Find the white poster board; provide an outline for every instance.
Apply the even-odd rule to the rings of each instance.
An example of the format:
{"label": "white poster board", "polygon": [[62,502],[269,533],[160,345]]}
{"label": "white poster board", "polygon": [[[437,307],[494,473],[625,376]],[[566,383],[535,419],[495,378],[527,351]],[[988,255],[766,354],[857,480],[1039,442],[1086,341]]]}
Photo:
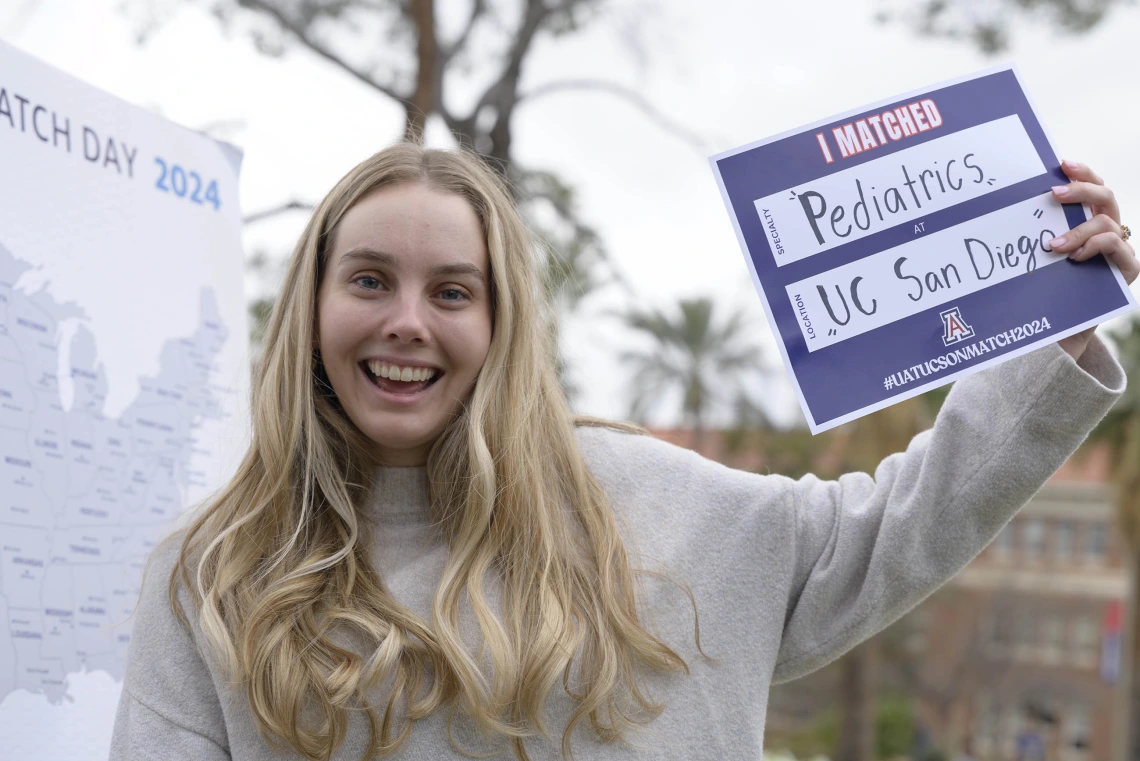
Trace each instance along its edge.
{"label": "white poster board", "polygon": [[118,100],[0,43],[0,738],[5,761],[106,759],[143,567],[149,551],[185,509],[217,489],[230,475],[248,442],[249,362],[238,199],[239,151]]}

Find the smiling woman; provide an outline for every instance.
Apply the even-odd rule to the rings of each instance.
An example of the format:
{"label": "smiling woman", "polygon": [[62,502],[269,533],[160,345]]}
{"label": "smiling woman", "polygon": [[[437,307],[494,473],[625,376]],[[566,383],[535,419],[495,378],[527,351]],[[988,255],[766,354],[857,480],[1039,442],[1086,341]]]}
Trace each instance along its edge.
{"label": "smiling woman", "polygon": [[[562,718],[564,750],[575,726],[586,720],[604,737],[615,737],[659,710],[638,687],[642,671],[683,671],[683,659],[639,623],[632,570],[605,495],[585,465],[554,367],[550,336],[540,310],[536,251],[503,182],[472,154],[426,150],[407,143],[383,151],[351,171],[319,205],[299,242],[266,333],[266,348],[254,409],[254,442],[233,481],[169,547],[174,554],[158,561],[170,583],[168,606],[200,643],[209,676],[241,690],[223,689],[206,704],[231,706],[235,718],[200,734],[230,754],[246,758],[274,757],[264,738],[285,743],[306,758],[326,758],[347,743],[356,757],[392,752],[411,738],[411,721],[461,711],[480,735],[505,741],[522,758],[526,739],[544,734],[547,695],[575,662],[569,689],[581,704]],[[154,669],[127,688],[116,734],[116,752],[130,757],[153,704]],[[432,759],[455,741],[449,717],[442,733],[421,737]],[[176,635],[170,619],[139,627],[153,640]],[[405,563],[392,563],[409,546],[422,551]],[[186,739],[171,727],[166,753]],[[494,667],[489,672],[479,652],[488,652]]]}
{"label": "smiling woman", "polygon": [[389,465],[423,465],[429,450],[469,394],[486,357],[491,338],[492,313],[488,255],[480,220],[471,205],[462,197],[418,182],[395,184],[375,191],[353,204],[329,236],[318,299],[319,348],[322,364],[346,416],[375,444],[380,461]]}
{"label": "smiling woman", "polygon": [[[769,685],[821,667],[898,617],[970,560],[1075,448],[1121,392],[1122,372],[1099,340],[1088,336],[1035,352],[958,382],[932,429],[868,474],[850,474],[834,482],[736,472],[617,423],[573,418],[558,383],[533,243],[502,180],[475,156],[402,144],[358,165],[321,201],[297,246],[270,324],[253,407],[253,441],[233,480],[180,532],[155,551],[139,605],[111,758],[278,759],[366,759],[389,755],[419,761],[470,756],[525,759],[731,759],[760,757]],[[1135,257],[1103,220],[1069,237],[1068,246]],[[1097,203],[1096,191],[1076,181],[1073,198]]]}

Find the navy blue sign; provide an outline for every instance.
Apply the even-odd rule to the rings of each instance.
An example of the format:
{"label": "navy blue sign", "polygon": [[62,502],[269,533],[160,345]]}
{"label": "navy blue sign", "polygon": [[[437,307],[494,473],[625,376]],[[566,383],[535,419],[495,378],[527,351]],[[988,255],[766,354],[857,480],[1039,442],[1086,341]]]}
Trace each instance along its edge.
{"label": "navy blue sign", "polygon": [[1078,264],[1051,249],[1048,242],[1089,218],[1082,205],[1059,205],[1049,188],[1069,182],[1014,69],[1000,68],[893,99],[714,156],[710,160],[754,280],[811,429],[816,433],[1079,331],[1136,307],[1121,274],[1101,256]]}

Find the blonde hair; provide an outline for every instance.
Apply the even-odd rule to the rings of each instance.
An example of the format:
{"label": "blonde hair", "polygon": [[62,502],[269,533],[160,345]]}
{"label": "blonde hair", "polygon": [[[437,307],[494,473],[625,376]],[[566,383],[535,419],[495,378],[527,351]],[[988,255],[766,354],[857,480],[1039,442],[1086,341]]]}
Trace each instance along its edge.
{"label": "blonde hair", "polygon": [[[638,621],[633,570],[606,496],[585,465],[577,448],[573,419],[559,385],[531,239],[503,182],[473,154],[400,144],[374,155],[349,172],[317,207],[297,245],[270,321],[253,404],[253,441],[231,481],[188,528],[170,584],[171,602],[186,624],[177,594],[180,584],[190,591],[202,633],[228,679],[244,688],[259,730],[268,741],[286,743],[307,759],[328,759],[343,742],[351,713],[365,714],[371,738],[364,757],[391,754],[403,743],[414,721],[442,708],[462,709],[485,734],[507,738],[519,759],[527,758],[522,738],[549,734],[541,712],[558,681],[578,703],[561,736],[562,754],[571,758],[570,737],[575,726],[586,719],[603,740],[618,739],[631,726],[650,722],[662,709],[640,687],[644,671],[688,672],[684,660]],[[480,217],[490,258],[494,328],[488,355],[467,403],[433,445],[427,463],[432,517],[441,524],[449,546],[448,562],[434,597],[430,623],[392,599],[369,560],[370,538],[362,513],[376,466],[368,441],[339,408],[314,347],[316,297],[331,237],[348,208],[380,187],[419,181],[465,198]],[[492,667],[486,674],[460,637],[459,606],[464,596],[475,614]],[[502,580],[501,620],[486,602],[485,588],[492,573]],[[381,711],[368,702],[367,691],[382,685],[389,689]]]}

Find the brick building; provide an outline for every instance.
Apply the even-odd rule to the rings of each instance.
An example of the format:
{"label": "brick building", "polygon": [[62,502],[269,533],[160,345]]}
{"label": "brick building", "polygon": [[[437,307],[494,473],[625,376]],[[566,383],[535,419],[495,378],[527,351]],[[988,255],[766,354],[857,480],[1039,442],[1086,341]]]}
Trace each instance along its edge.
{"label": "brick building", "polygon": [[[981,761],[1115,761],[1125,758],[1123,732],[1127,674],[1121,647],[1126,609],[1133,597],[1127,556],[1115,524],[1104,452],[1091,452],[1066,464],[977,559],[887,633],[897,642],[881,644],[880,690],[912,696],[927,745],[957,754],[968,748]],[[835,705],[837,674],[834,667],[773,690],[769,708],[769,736],[791,737]],[[733,466],[762,472],[767,469],[762,454],[716,430],[705,434],[702,453]],[[653,434],[684,447],[693,443],[687,431],[664,430]]]}
{"label": "brick building", "polygon": [[1096,457],[1068,465],[1022,510],[990,546],[946,586],[909,616],[913,638],[910,649],[921,661],[920,714],[944,748],[961,749],[969,741],[977,758],[1018,759],[1019,751],[1038,746],[1049,761],[1109,761],[1123,757],[1122,734],[1126,674],[1122,658],[1124,611],[1132,598],[1127,558],[1114,525],[1114,509]]}

